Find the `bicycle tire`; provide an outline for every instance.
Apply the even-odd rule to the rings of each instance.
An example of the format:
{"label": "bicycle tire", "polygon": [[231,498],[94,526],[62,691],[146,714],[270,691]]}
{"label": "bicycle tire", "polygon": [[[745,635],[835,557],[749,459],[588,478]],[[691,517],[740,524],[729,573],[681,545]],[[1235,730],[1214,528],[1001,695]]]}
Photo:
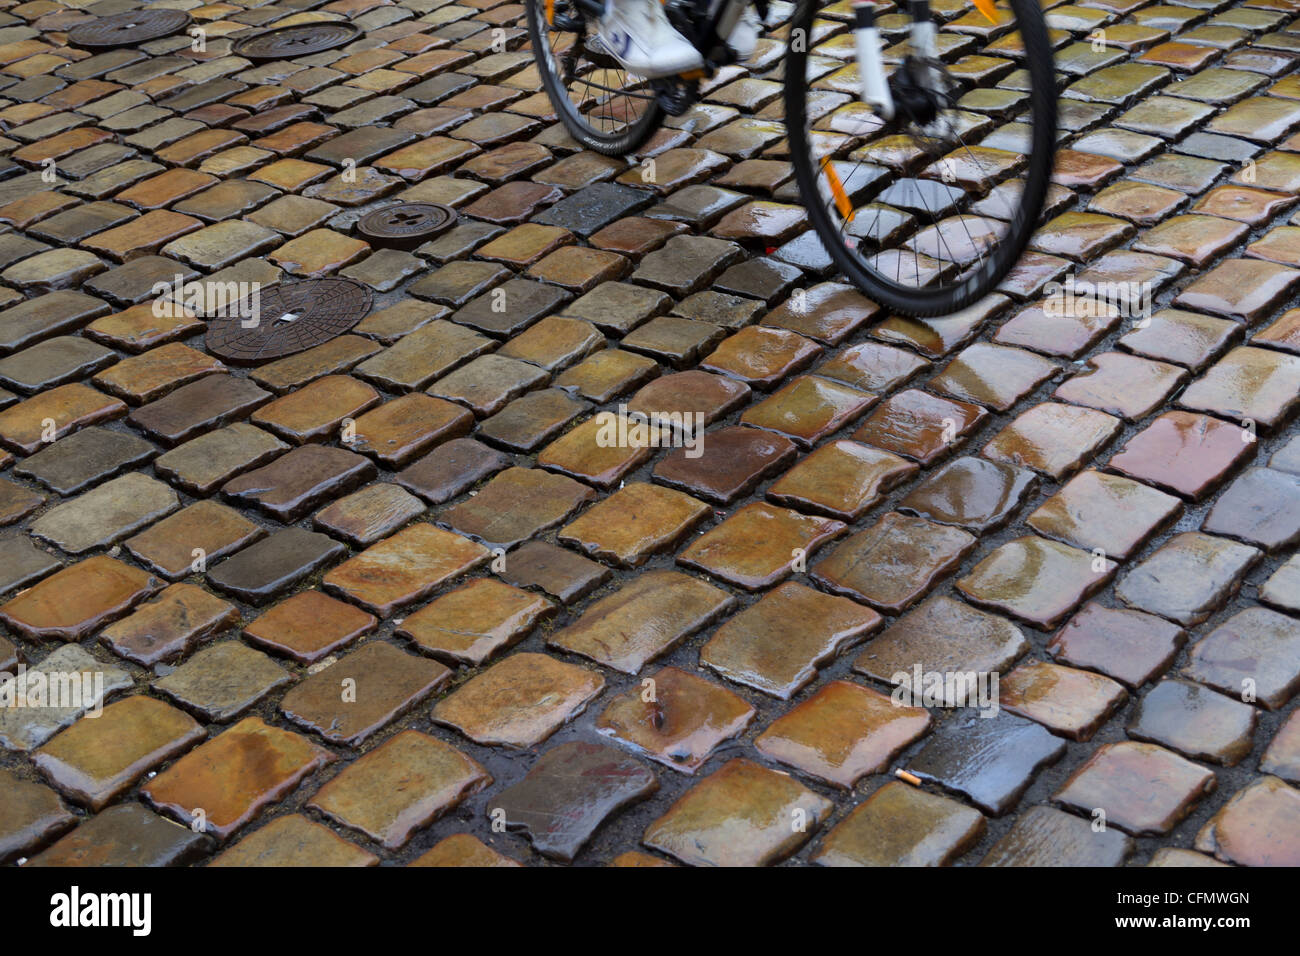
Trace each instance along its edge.
{"label": "bicycle tire", "polygon": [[546,92],[561,121],[570,135],[585,148],[609,156],[623,156],[633,152],[660,128],[664,111],[657,100],[652,100],[637,122],[618,133],[601,133],[584,120],[581,114],[570,100],[560,81],[543,26],[542,0],[526,0],[526,16],[533,57]]}
{"label": "bicycle tire", "polygon": [[837,267],[866,295],[893,312],[920,317],[940,316],[957,312],[991,292],[1020,259],[1038,223],[1052,173],[1057,121],[1057,94],[1053,61],[1047,28],[1038,0],[1008,0],[1025,48],[1025,65],[1030,77],[1030,107],[1034,120],[1024,189],[1007,238],[998,244],[986,262],[960,281],[941,288],[905,287],[886,279],[866,266],[862,257],[843,243],[840,232],[821,201],[810,145],[809,128],[805,107],[809,86],[806,70],[809,44],[795,45],[796,36],[809,36],[818,6],[813,0],[798,0],[786,55],[785,114],[794,174],[811,224]]}

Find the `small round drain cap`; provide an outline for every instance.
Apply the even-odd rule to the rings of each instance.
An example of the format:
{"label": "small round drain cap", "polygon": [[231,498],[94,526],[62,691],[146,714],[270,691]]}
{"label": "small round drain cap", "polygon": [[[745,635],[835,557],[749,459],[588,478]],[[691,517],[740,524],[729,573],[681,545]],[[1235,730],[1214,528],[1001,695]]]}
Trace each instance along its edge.
{"label": "small round drain cap", "polygon": [[374,246],[408,249],[413,248],[436,237],[449,229],[455,224],[458,214],[453,208],[439,203],[411,202],[391,205],[368,213],[357,222],[356,229],[359,234]]}
{"label": "small round drain cap", "polygon": [[239,302],[229,309],[230,314],[209,321],[205,338],[205,349],[223,360],[236,365],[252,365],[301,352],[327,342],[349,330],[370,312],[373,298],[371,288],[355,280],[339,276],[280,283]]}
{"label": "small round drain cap", "polygon": [[232,52],[236,55],[255,61],[266,61],[293,58],[321,53],[352,42],[362,34],[361,29],[350,23],[333,21],[298,25],[276,29],[241,40],[234,45]]}
{"label": "small round drain cap", "polygon": [[71,46],[88,49],[107,49],[135,45],[175,34],[189,25],[192,19],[189,13],[172,9],[145,9],[108,16],[73,26],[67,33],[67,41]]}

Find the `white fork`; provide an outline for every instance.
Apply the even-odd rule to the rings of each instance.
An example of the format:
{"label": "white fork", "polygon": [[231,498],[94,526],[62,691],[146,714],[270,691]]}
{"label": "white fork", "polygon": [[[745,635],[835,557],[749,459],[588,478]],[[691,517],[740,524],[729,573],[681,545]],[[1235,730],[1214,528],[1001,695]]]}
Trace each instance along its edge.
{"label": "white fork", "polygon": [[[884,66],[881,39],[875,21],[875,3],[870,0],[862,0],[853,4],[855,44],[862,102],[870,106],[887,122],[894,117],[895,109]],[[910,30],[911,53],[925,63],[930,63],[937,55],[936,28],[930,17],[928,0],[911,0],[910,7],[912,19]]]}
{"label": "white fork", "polygon": [[862,0],[853,4],[856,54],[862,102],[870,106],[886,121],[894,117],[894,104],[885,73],[880,38],[875,19],[875,3],[870,0]]}

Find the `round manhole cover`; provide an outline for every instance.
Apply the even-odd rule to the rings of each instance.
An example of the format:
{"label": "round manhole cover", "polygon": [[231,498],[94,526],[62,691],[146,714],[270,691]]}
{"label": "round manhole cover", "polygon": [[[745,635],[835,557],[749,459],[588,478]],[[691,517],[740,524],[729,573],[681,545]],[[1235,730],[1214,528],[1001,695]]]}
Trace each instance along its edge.
{"label": "round manhole cover", "polygon": [[453,208],[438,203],[409,202],[391,205],[366,214],[356,223],[357,232],[373,245],[398,248],[413,248],[445,232],[456,222],[457,214]]}
{"label": "round manhole cover", "polygon": [[242,40],[235,44],[232,53],[254,61],[288,59],[321,53],[349,43],[356,39],[362,32],[360,28],[348,22],[323,22],[291,26],[273,30]]}
{"label": "round manhole cover", "polygon": [[71,46],[89,49],[104,49],[135,45],[175,34],[183,30],[191,21],[191,15],[183,11],[171,9],[146,9],[118,14],[75,25],[67,32],[67,41]]}
{"label": "round manhole cover", "polygon": [[250,365],[297,353],[324,343],[348,331],[370,312],[373,295],[369,287],[352,279],[331,277],[280,283],[243,300],[230,310],[235,314],[209,320],[205,340],[206,349],[223,360],[239,365]]}

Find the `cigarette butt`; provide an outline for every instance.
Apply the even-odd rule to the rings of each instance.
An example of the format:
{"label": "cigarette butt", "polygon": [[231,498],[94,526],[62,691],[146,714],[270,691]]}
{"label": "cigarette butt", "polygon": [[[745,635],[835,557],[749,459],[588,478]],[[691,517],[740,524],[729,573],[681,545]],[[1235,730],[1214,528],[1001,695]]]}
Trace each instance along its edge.
{"label": "cigarette butt", "polygon": [[914,786],[920,786],[922,782],[920,778],[902,769],[895,770],[895,776],[904,781]]}

